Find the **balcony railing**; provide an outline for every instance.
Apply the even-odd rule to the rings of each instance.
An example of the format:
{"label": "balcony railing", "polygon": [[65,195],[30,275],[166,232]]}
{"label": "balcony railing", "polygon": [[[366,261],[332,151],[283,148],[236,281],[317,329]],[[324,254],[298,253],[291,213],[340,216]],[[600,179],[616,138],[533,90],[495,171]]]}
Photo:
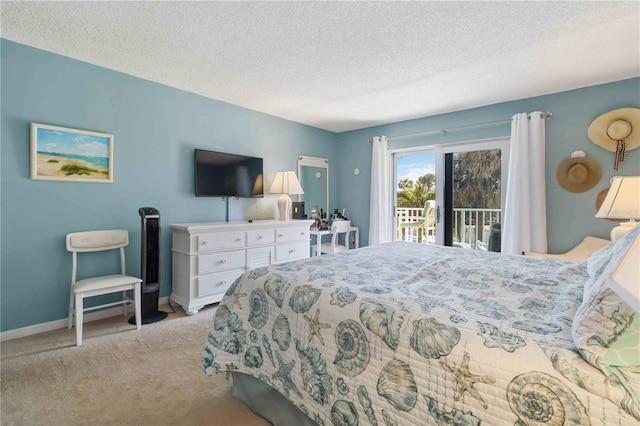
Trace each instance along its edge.
{"label": "balcony railing", "polygon": [[[501,209],[454,208],[453,237],[453,245],[478,250],[487,250],[490,236],[490,228],[493,223],[501,222]],[[421,221],[423,208],[396,208],[396,240],[400,240],[431,244],[435,244],[436,231],[435,226],[427,221],[424,228],[417,228],[401,227],[400,223],[409,223]]]}

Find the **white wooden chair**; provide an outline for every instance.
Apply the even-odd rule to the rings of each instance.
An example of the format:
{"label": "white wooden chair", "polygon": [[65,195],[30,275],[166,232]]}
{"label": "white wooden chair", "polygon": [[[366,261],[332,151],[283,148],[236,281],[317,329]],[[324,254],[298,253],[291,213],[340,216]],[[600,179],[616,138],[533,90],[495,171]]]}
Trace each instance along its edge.
{"label": "white wooden chair", "polygon": [[[345,220],[335,220],[332,222],[331,231],[332,235],[331,242],[321,243],[321,253],[334,253],[349,250],[349,236],[351,225],[351,221]],[[339,239],[341,234],[344,234],[344,239],[345,245],[339,244]]]}
{"label": "white wooden chair", "polygon": [[425,203],[421,214],[417,220],[410,222],[403,222],[399,224],[402,234],[402,241],[406,240],[405,234],[407,229],[417,229],[418,237],[418,243],[422,243],[424,236],[433,237],[435,230],[435,200],[427,200]]}
{"label": "white wooden chair", "polygon": [[[72,327],[73,315],[76,319],[76,342],[78,346],[82,344],[83,312],[89,311],[110,306],[123,305],[124,315],[127,316],[127,304],[135,303],[136,326],[139,331],[141,324],[141,279],[136,277],[126,275],[124,247],[129,244],[128,230],[101,230],[94,231],[71,233],[66,235],[66,246],[68,251],[72,253],[72,272],[68,324],[68,329]],[[111,250],[120,249],[120,258],[121,274],[100,276],[77,280],[77,254],[81,252],[93,252]],[[83,307],[84,298],[108,294],[122,291],[122,300],[88,308]],[[134,300],[130,299],[125,293],[129,290],[133,290]]]}

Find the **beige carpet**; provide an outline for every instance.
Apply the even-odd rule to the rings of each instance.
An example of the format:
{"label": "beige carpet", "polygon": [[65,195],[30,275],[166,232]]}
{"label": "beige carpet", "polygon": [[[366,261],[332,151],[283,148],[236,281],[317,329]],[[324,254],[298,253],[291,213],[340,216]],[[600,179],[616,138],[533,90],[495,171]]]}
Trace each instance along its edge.
{"label": "beige carpet", "polygon": [[[244,404],[231,396],[231,386],[222,374],[213,377],[205,376],[201,363],[201,352],[215,311],[214,307],[200,311],[196,316],[189,317],[179,308],[164,321],[143,326],[138,332],[122,316],[85,324],[83,346],[75,347],[75,330],[59,330],[1,343],[1,425],[198,425],[261,426],[270,424],[251,412]],[[161,310],[170,311],[166,305]]]}

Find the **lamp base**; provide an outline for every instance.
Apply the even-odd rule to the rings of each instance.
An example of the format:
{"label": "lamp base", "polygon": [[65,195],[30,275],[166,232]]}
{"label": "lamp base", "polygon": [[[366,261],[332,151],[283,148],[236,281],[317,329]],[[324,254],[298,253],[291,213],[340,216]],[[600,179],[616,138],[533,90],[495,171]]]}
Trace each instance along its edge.
{"label": "lamp base", "polygon": [[292,205],[292,201],[288,194],[282,194],[277,201],[277,205],[279,212],[279,220],[290,220],[291,218]]}
{"label": "lamp base", "polygon": [[610,236],[611,241],[616,241],[622,238],[625,234],[636,226],[636,221],[632,219],[627,222],[620,223],[620,225],[612,229]]}

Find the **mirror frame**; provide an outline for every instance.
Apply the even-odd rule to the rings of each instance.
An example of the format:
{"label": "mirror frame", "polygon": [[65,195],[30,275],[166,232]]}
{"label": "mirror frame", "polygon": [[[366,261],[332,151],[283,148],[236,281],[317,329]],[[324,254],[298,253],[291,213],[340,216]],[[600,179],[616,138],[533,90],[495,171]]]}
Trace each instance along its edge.
{"label": "mirror frame", "polygon": [[[300,179],[302,166],[308,166],[313,167],[322,168],[326,169],[326,212],[328,218],[330,214],[329,195],[329,168],[328,159],[324,158],[304,155],[299,155],[297,163],[298,169],[298,178]],[[298,201],[302,201],[302,193],[298,197]]]}

